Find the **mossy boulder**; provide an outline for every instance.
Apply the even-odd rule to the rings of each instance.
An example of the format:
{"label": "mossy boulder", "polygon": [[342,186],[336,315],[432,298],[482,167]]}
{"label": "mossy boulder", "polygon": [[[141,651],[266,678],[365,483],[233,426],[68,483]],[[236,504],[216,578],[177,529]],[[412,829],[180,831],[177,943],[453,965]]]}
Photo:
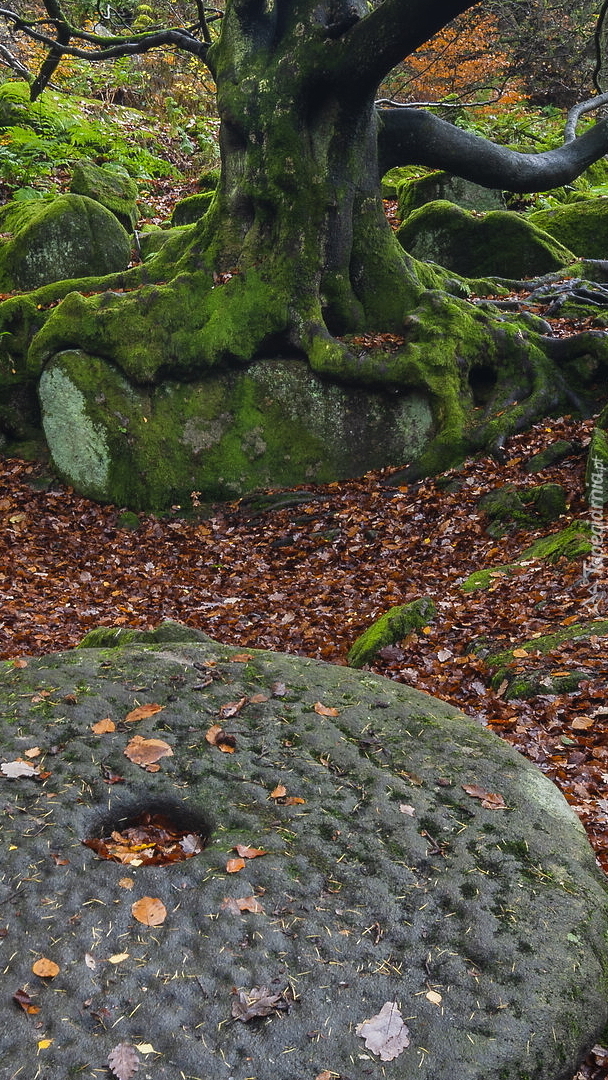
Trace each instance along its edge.
{"label": "mossy boulder", "polygon": [[556,464],[576,453],[577,449],[573,443],[567,440],[560,439],[550,444],[543,450],[529,458],[524,467],[526,472],[531,473],[537,472]]}
{"label": "mossy boulder", "polygon": [[542,665],[542,659],[567,642],[591,638],[608,638],[608,619],[571,624],[555,633],[525,640],[505,650],[493,654],[484,646],[475,650],[483,654],[484,664],[493,672],[489,683],[494,689],[502,688],[502,696],[507,700],[530,698],[539,694],[561,694],[574,692],[581,681],[599,677],[597,670],[580,666],[564,671],[554,672],[555,664]]}
{"label": "mossy boulder", "polygon": [[526,220],[553,237],[572,251],[579,258],[606,260],[608,256],[608,198],[593,198],[555,208],[532,212],[526,216]]}
{"label": "mossy boulder", "polygon": [[485,188],[444,171],[433,171],[423,177],[409,178],[402,180],[398,187],[397,194],[399,219],[404,220],[415,210],[430,202],[445,201],[472,210],[483,212],[507,209],[502,191]]}
{"label": "mossy boulder", "polygon": [[132,254],[129,236],[112,213],[99,203],[85,196],[68,194],[49,201],[42,199],[10,202],[0,209],[0,232],[3,236],[0,246],[0,291],[31,290],[52,282],[122,271],[128,266]]}
{"label": "mossy boulder", "polygon": [[[0,1013],[0,1060],[17,1064],[25,1076],[69,1077],[107,1069],[108,1055],[119,1042],[135,1045],[144,1070],[159,1080],[217,1076],[218,1060],[234,1078],[312,1080],[325,1072],[381,1080],[453,1080],[456,1061],[459,1080],[554,1080],[572,1076],[608,1018],[608,889],[580,823],[555,786],[508,744],[444,702],[380,677],[304,658],[224,646],[170,623],[150,638],[29,659],[26,668],[5,661],[0,670],[0,740],[3,764],[17,761],[34,742],[40,749],[29,778],[0,770],[0,791],[7,810],[2,831],[3,960],[0,987],[6,1003],[23,987],[40,1013],[33,1017],[17,1005]],[[146,813],[165,813],[181,830],[202,837],[203,851],[184,861],[152,866],[104,861],[81,842],[108,835]],[[410,1031],[410,1043],[388,1064],[365,1045],[357,1026],[393,1001]],[[244,1023],[232,1013],[236,1001],[266,986],[285,1007]],[[138,766],[125,751],[134,737],[163,740],[171,750],[154,773]],[[240,709],[221,722],[235,740],[234,754],[222,753],[204,738],[208,727],[237,701]],[[133,906],[147,896],[161,902],[167,914],[158,926],[137,922]],[[266,851],[233,874],[225,871],[237,843]],[[161,710],[125,727],[123,718],[141,703],[155,703]],[[31,974],[41,956],[58,964],[53,981]],[[501,795],[506,809],[496,811],[468,791]],[[93,725],[111,716],[116,731],[96,735]]]}
{"label": "mossy boulder", "polygon": [[105,361],[76,350],[57,355],[42,372],[39,388],[43,427],[55,466],[66,481],[91,498],[135,509],[163,509],[175,503],[190,504],[190,492],[199,491],[203,500],[232,499],[250,490],[303,483],[343,479],[416,455],[433,432],[433,419],[429,402],[422,393],[391,393],[328,383],[312,373],[305,362],[293,359],[261,360],[244,370],[229,370],[192,383],[165,382],[146,388],[136,385]]}
{"label": "mossy boulder", "polygon": [[478,502],[478,510],[487,516],[490,522],[486,531],[494,538],[514,529],[528,527],[555,520],[565,513],[567,506],[565,490],[559,484],[544,484],[526,488],[519,488],[512,484],[505,484],[487,493]]}
{"label": "mossy boulder", "polygon": [[502,577],[510,577],[525,563],[532,561],[544,561],[555,564],[562,558],[569,560],[581,558],[592,551],[591,536],[591,525],[586,522],[575,521],[559,532],[540,538],[520,553],[513,563],[483,568],[470,574],[461,584],[462,591],[466,593],[491,587]]}
{"label": "mossy boulder", "polygon": [[137,184],[125,171],[108,165],[98,166],[92,163],[82,161],[72,167],[71,191],[76,194],[86,196],[98,202],[112,213],[127,232],[132,233],[138,221],[137,201],[138,191]]}
{"label": "mossy boulder", "polygon": [[483,215],[477,215],[450,202],[438,200],[413,211],[400,227],[396,235],[403,247],[417,259],[436,262],[450,270],[464,276],[475,277],[494,275],[512,278],[545,274],[563,267],[574,261],[574,255],[565,246],[518,214],[505,211],[493,211]]}
{"label": "mossy boulder", "polygon": [[[608,406],[606,406],[598,417],[592,435],[588,454],[585,479],[586,489],[586,497],[589,505],[597,510],[608,503]],[[598,519],[598,524],[601,529],[602,521]]]}
{"label": "mossy boulder", "polygon": [[397,643],[414,630],[423,628],[436,614],[436,605],[431,599],[425,597],[404,605],[395,606],[381,616],[356,639],[348,654],[348,662],[351,667],[356,668],[372,663],[382,648]]}
{"label": "mossy boulder", "polygon": [[181,226],[193,224],[199,220],[208,210],[215,191],[211,190],[195,194],[183,199],[175,205],[171,217],[171,224],[174,226]]}

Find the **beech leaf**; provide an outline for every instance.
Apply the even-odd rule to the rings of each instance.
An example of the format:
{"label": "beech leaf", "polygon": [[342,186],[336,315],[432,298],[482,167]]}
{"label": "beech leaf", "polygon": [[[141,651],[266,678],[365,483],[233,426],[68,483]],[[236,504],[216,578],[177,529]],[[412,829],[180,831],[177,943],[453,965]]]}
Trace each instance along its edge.
{"label": "beech leaf", "polygon": [[169,744],[162,740],[158,739],[145,739],[140,736],[134,736],[129,742],[123,753],[134,763],[146,767],[152,765],[165,756],[173,756],[173,752]]}
{"label": "beech leaf", "polygon": [[236,844],[233,848],[242,859],[252,859],[269,853],[265,850],[255,848],[240,844]]}
{"label": "beech leaf", "polygon": [[332,707],[328,707],[319,702],[314,703],[314,710],[317,714],[328,717],[337,717],[339,714],[339,710]]}
{"label": "beech leaf", "polygon": [[264,913],[264,909],[255,896],[252,895],[244,898],[232,898],[228,897],[223,900],[221,906],[221,910],[231,911],[233,913],[240,913],[247,911],[254,913]]}
{"label": "beech leaf", "polygon": [[232,1005],[232,1016],[245,1023],[254,1018],[268,1015],[278,1009],[286,1009],[288,1004],[284,996],[284,992],[274,993],[267,987],[262,986],[249,989],[240,988],[235,991],[236,999]]}
{"label": "beech leaf", "polygon": [[155,703],[148,703],[137,707],[128,713],[125,718],[125,722],[135,722],[149,717],[163,710],[166,707]]}
{"label": "beech leaf", "polygon": [[480,800],[483,808],[490,809],[508,809],[502,795],[485,791],[479,785],[473,784],[468,785],[462,784],[462,789],[472,797]]}
{"label": "beech leaf", "polygon": [[109,1067],[118,1080],[129,1080],[139,1068],[139,1058],[137,1052],[133,1046],[127,1043],[120,1043],[108,1054],[108,1061]]}
{"label": "beech leaf", "polygon": [[165,921],[167,914],[167,909],[160,899],[146,896],[132,904],[131,911],[135,919],[144,925],[153,926],[161,925]]}
{"label": "beech leaf", "polygon": [[243,869],[246,864],[245,858],[241,858],[233,857],[228,859],[226,866],[226,871],[229,873],[235,873]]}
{"label": "beech leaf", "polygon": [[40,977],[47,978],[53,978],[60,972],[60,967],[54,961],[43,957],[34,962],[32,966],[32,972]]}
{"label": "beech leaf", "polygon": [[403,1020],[397,1002],[386,1002],[378,1014],[369,1019],[362,1022],[356,1028],[356,1034],[365,1040],[365,1047],[384,1061],[390,1061],[400,1055],[410,1042],[409,1031]]}
{"label": "beech leaf", "polygon": [[91,730],[96,734],[110,733],[116,730],[116,724],[109,718],[105,718],[91,725]]}

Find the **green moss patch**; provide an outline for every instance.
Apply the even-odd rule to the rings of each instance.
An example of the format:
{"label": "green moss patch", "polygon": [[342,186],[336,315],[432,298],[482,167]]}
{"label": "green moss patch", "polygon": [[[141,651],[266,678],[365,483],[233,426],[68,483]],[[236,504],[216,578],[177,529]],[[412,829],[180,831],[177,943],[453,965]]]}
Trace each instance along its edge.
{"label": "green moss patch", "polygon": [[412,631],[424,627],[436,614],[436,605],[430,598],[424,597],[404,605],[395,606],[385,613],[357,638],[348,653],[348,662],[351,667],[358,668],[371,663],[383,647],[394,644],[406,637]]}

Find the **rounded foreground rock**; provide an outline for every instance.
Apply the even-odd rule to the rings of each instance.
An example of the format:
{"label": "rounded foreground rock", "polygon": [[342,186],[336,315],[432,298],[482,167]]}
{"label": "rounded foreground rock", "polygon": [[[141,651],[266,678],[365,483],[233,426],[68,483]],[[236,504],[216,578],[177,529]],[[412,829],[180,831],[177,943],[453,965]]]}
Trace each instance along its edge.
{"label": "rounded foreground rock", "polygon": [[[40,1080],[126,1074],[139,1058],[139,1077],[240,1080],[381,1080],[568,1080],[606,1022],[608,894],[582,827],[555,787],[513,749],[444,702],[373,675],[293,656],[238,650],[167,623],[143,637],[106,631],[115,647],[89,647],[3,667],[0,685],[1,792],[0,933],[0,1074]],[[164,865],[138,865],[145,847],[126,853],[127,864],[102,860],[81,841],[120,832],[140,812],[171,815],[187,832],[186,849],[207,845],[189,859]],[[162,741],[172,751],[145,767],[124,753],[134,738]],[[236,852],[238,844],[265,854]]]}

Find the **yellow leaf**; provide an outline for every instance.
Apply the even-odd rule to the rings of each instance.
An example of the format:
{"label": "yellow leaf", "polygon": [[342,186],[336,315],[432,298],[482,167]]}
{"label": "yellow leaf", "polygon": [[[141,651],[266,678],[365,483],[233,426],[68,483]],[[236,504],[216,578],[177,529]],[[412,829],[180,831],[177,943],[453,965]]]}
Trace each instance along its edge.
{"label": "yellow leaf", "polygon": [[163,710],[166,707],[154,703],[150,703],[139,706],[127,714],[125,718],[125,722],[134,722],[151,716]]}
{"label": "yellow leaf", "polygon": [[112,963],[112,964],[116,965],[122,962],[128,958],[130,954],[125,952],[124,953],[120,953],[112,955],[108,958],[108,962]]}
{"label": "yellow leaf", "polygon": [[516,648],[518,649],[514,649],[512,655],[517,658],[524,658],[528,657],[528,653],[525,649],[521,648]]}
{"label": "yellow leaf", "polygon": [[52,1044],[54,1040],[51,1038],[45,1038],[47,1039],[42,1039],[38,1041],[37,1046],[39,1050],[43,1050],[48,1048]]}

